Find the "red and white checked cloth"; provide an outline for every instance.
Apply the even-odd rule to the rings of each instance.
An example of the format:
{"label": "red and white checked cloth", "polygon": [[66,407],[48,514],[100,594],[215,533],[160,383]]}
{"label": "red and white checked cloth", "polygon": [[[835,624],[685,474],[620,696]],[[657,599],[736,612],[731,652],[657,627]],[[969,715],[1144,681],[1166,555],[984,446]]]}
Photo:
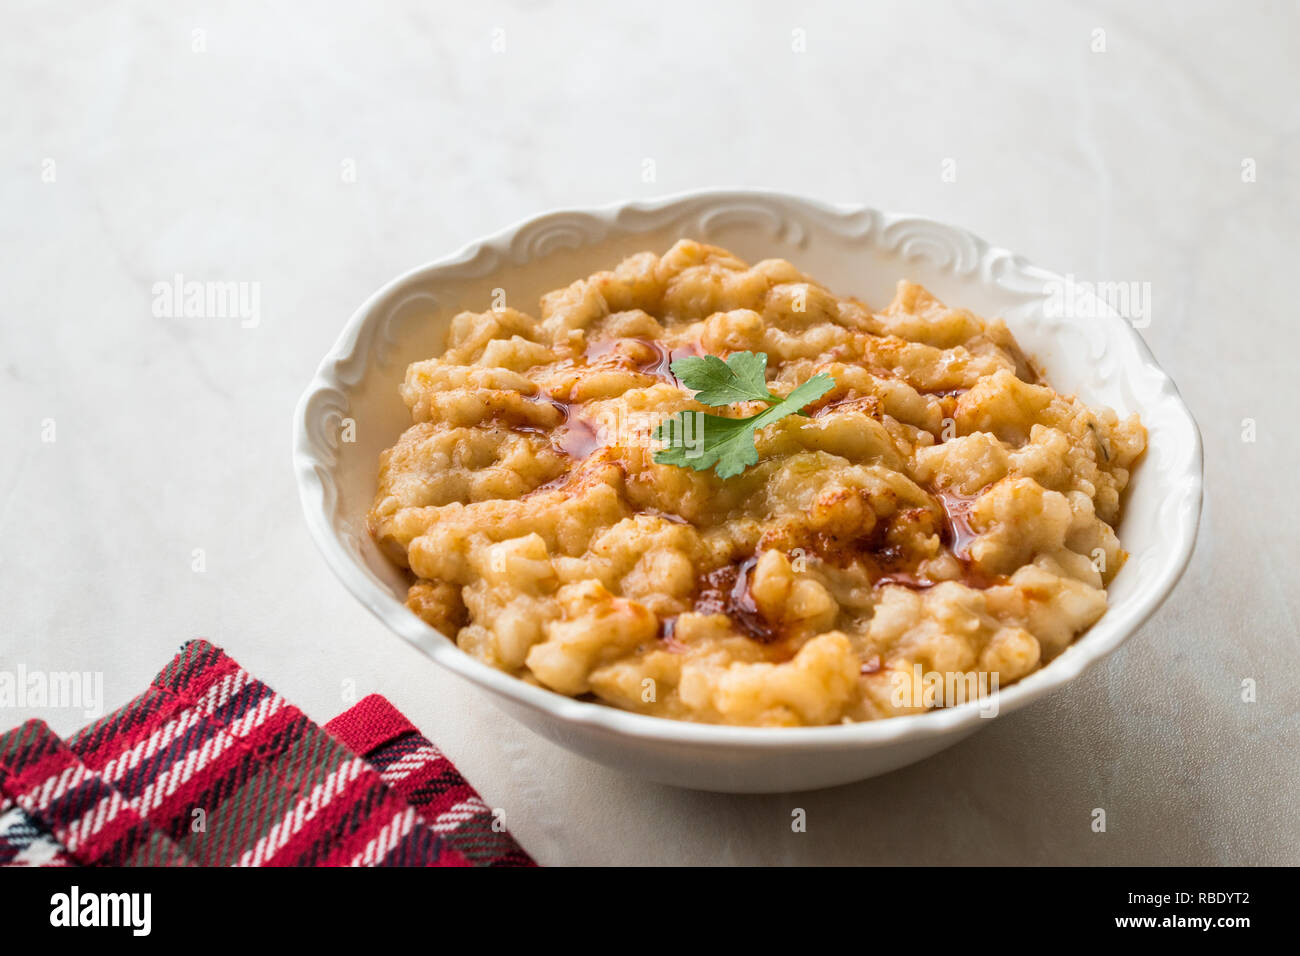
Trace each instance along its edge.
{"label": "red and white checked cloth", "polygon": [[385,782],[405,797],[431,826],[474,865],[511,866],[532,866],[536,865],[505,828],[502,811],[489,808],[448,759],[415,728],[389,701],[378,695],[371,695],[325,725],[325,729],[370,763]]}
{"label": "red and white checked cloth", "polygon": [[338,718],[341,743],[209,642],[191,640],[138,698],[63,743],[40,721],[32,721],[0,737],[0,865],[360,865],[417,866],[533,865],[456,770],[382,698],[368,698]]}

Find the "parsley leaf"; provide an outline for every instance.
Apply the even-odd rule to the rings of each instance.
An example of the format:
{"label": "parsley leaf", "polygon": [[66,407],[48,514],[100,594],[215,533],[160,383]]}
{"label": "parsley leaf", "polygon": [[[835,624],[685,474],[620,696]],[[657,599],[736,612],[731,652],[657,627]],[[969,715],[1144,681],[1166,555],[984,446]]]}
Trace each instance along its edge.
{"label": "parsley leaf", "polygon": [[729,418],[700,412],[684,411],[662,423],[654,437],[667,443],[665,448],[654,455],[654,462],[705,471],[717,464],[718,477],[726,478],[739,473],[758,461],[757,449],[753,440],[753,423],[758,415],[747,418]]}
{"label": "parsley leaf", "polygon": [[781,400],[767,389],[765,377],[767,362],[766,353],[735,352],[724,361],[715,355],[679,358],[671,363],[671,371],[687,388],[696,391],[695,399],[701,403],[712,406],[720,406],[739,402],[757,400],[775,402]]}
{"label": "parsley leaf", "polygon": [[799,385],[784,399],[771,393],[765,383],[766,353],[732,353],[725,362],[715,356],[682,358],[672,363],[672,371],[703,405],[722,405],[745,401],[767,401],[768,408],[748,417],[729,417],[691,411],[680,412],[661,423],[654,436],[667,446],[654,454],[654,462],[705,471],[716,466],[716,475],[724,479],[740,474],[759,460],[754,436],[757,430],[793,414],[830,391],[837,384],[829,374],[822,373]]}

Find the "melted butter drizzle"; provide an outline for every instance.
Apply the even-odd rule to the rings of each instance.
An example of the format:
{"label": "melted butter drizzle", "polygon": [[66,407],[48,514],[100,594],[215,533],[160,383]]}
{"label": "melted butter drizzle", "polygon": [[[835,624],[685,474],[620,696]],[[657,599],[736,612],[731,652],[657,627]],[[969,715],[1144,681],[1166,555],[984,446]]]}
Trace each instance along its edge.
{"label": "melted butter drizzle", "polygon": [[[976,567],[970,555],[970,546],[979,533],[971,527],[971,512],[975,502],[987,488],[973,495],[965,495],[949,489],[939,489],[932,492],[939,502],[945,515],[945,525],[942,537],[944,546],[962,566],[962,573],[957,582],[973,589],[980,590],[1006,583],[1006,576],[989,574]],[[874,581],[873,588],[893,583],[916,590],[924,590],[943,582],[919,576],[912,572],[894,571],[883,575]]]}
{"label": "melted butter drizzle", "polygon": [[671,363],[679,358],[704,355],[704,351],[698,341],[670,347],[660,342],[642,338],[617,338],[594,341],[587,344],[582,360],[583,364],[599,363],[603,360],[608,361],[612,355],[614,363],[627,366],[638,372],[652,376],[662,382],[682,388],[681,382],[671,370]]}
{"label": "melted butter drizzle", "polygon": [[[573,363],[579,367],[607,364],[622,365],[676,387],[683,387],[671,370],[671,363],[681,357],[703,355],[702,347],[696,342],[670,347],[662,343],[640,338],[613,338],[588,343],[583,355]],[[551,433],[552,444],[558,450],[576,461],[583,461],[608,445],[600,427],[582,414],[582,402],[562,402],[544,391],[536,400],[548,402],[560,412],[563,420]]]}
{"label": "melted butter drizzle", "polygon": [[750,580],[758,558],[750,557],[743,560],[726,565],[704,575],[693,609],[698,614],[724,614],[747,636],[763,644],[778,642],[783,636],[767,622],[759,611],[750,590]]}

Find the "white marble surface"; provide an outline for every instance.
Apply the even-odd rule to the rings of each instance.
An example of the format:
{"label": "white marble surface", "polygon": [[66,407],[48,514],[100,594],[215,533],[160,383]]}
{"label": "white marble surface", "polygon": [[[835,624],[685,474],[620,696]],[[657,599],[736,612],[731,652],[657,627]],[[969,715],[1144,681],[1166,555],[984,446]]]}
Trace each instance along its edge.
{"label": "white marble surface", "polygon": [[[344,708],[347,691],[385,693],[440,743],[542,863],[1299,863],[1298,746],[1296,352],[1300,238],[1300,100],[1295,97],[1300,15],[1288,5],[826,4],[343,4],[332,0],[296,6],[175,2],[81,8],[8,2],[1,38],[0,218],[0,670],[99,670],[110,709],[137,693],[185,638],[207,635],[322,722]],[[382,628],[332,578],[305,533],[288,460],[293,403],[352,308],[390,276],[531,213],[708,185],[763,186],[935,215],[1083,279],[1150,282],[1154,314],[1145,336],[1198,415],[1206,443],[1207,497],[1199,551],[1174,597],[1118,654],[1051,699],[1008,716],[929,762],[862,784],[813,794],[743,797],[683,792],[638,782],[582,761],[520,729]],[[151,287],[175,276],[259,283],[261,320],[156,318]],[[41,715],[62,733],[85,722],[79,711],[25,706],[0,709],[0,724]],[[790,832],[793,807],[807,810],[807,833]],[[1090,829],[1096,807],[1107,810],[1107,832]],[[1244,679],[1257,681],[1257,702],[1241,701]],[[1243,418],[1255,421],[1256,441],[1243,441]]]}

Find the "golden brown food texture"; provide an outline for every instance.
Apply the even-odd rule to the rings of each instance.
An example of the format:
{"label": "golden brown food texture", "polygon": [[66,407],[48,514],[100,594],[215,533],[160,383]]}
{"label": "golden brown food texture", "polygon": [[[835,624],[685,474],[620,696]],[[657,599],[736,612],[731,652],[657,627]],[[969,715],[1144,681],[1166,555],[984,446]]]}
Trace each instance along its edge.
{"label": "golden brown food texture", "polygon": [[[407,605],[477,659],[557,692],[669,718],[746,725],[811,725],[875,719],[925,709],[937,702],[901,692],[916,675],[994,675],[1002,687],[1049,662],[1106,611],[1105,585],[1125,559],[1114,531],[1130,469],[1145,447],[1145,428],[1041,385],[1005,325],[942,304],[921,287],[903,280],[883,312],[831,293],[782,259],[748,265],[724,250],[683,239],[660,257],[647,252],[542,297],[540,320],[512,309],[456,316],[444,356],[410,365],[401,391],[415,422],[383,457],[369,527],[385,552],[415,575]],[[838,385],[803,416],[784,419],[757,435],[760,463],[734,479],[653,462],[653,426],[681,409],[703,410],[668,370],[674,355],[746,351],[768,354],[770,388],[781,396],[820,371],[832,374]]]}

